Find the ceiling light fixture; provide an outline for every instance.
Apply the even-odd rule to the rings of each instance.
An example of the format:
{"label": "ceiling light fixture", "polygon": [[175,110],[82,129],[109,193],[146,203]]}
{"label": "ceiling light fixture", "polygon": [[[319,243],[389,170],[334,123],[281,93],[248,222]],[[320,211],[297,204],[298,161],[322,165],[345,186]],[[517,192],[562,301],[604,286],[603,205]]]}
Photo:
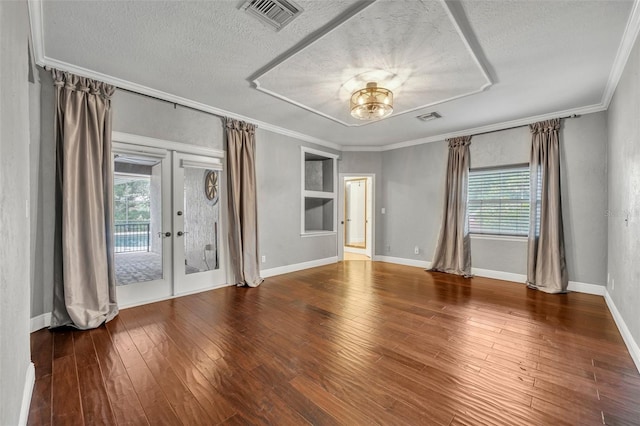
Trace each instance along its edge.
{"label": "ceiling light fixture", "polygon": [[378,87],[376,82],[368,82],[365,88],[355,91],[352,95],[350,101],[350,107],[351,115],[355,118],[363,120],[375,120],[383,118],[389,115],[393,112],[393,93],[389,90],[384,88]]}

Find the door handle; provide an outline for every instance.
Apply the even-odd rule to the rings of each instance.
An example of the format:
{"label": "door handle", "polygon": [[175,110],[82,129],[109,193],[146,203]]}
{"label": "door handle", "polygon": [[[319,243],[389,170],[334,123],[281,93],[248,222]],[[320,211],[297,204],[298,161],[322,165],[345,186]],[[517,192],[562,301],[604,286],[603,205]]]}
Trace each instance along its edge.
{"label": "door handle", "polygon": [[178,237],[182,236],[187,234],[189,232],[178,231],[177,234]]}
{"label": "door handle", "polygon": [[158,237],[169,237],[171,236],[171,232],[167,232],[163,233],[164,232],[158,232]]}

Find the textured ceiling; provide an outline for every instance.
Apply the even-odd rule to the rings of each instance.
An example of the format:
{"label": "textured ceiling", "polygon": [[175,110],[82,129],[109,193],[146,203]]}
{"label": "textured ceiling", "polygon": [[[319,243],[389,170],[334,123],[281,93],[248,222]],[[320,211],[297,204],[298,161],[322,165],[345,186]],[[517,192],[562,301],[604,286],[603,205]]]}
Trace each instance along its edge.
{"label": "textured ceiling", "polygon": [[258,89],[340,123],[353,126],[373,123],[352,118],[348,108],[350,96],[354,91],[365,87],[366,83],[372,81],[385,88],[392,90],[396,99],[393,115],[398,115],[479,92],[490,85],[490,81],[443,2],[406,2],[401,9],[397,2],[379,1],[372,4],[335,29],[275,65],[254,80]]}
{"label": "textured ceiling", "polygon": [[[341,145],[381,146],[555,112],[600,105],[633,3],[629,1],[464,1],[460,2],[420,1],[296,1],[305,11],[285,28],[276,33],[240,9],[241,1],[46,1],[41,4],[44,63],[73,66],[100,73]],[[341,121],[353,124],[344,114],[349,108],[340,87],[357,73],[372,68],[401,75],[395,98],[397,112],[425,105],[436,104],[360,127],[347,126],[309,110],[321,111]],[[443,117],[425,124],[414,117],[435,110]],[[475,92],[485,84],[483,67],[492,85],[484,91],[439,103],[457,95]],[[257,89],[254,80],[262,87],[305,106],[305,108]]]}

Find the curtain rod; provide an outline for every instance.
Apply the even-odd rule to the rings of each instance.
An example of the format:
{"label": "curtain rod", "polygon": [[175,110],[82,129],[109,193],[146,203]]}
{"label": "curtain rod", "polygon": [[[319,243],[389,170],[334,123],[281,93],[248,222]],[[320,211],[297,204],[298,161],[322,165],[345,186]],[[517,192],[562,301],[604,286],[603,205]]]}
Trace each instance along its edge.
{"label": "curtain rod", "polygon": [[[487,134],[504,131],[507,130],[515,129],[523,127],[527,127],[531,124],[525,124],[521,125],[505,128],[494,130],[479,133],[475,133],[470,136],[475,136]],[[570,115],[558,118],[561,119],[576,118],[580,116],[576,114],[572,114]]]}
{"label": "curtain rod", "polygon": [[[172,101],[155,96],[143,93],[133,90],[121,87],[111,83],[110,84],[119,90],[149,98],[167,103],[173,104],[175,110],[178,105],[185,108],[203,113],[224,119],[226,116],[218,114],[198,108],[183,104],[178,102]],[[50,71],[53,69],[58,69],[47,65],[42,66],[46,71]]]}
{"label": "curtain rod", "polygon": [[173,104],[175,110],[178,105],[185,108],[207,114],[220,118],[226,118],[226,116],[207,111],[194,107],[177,102],[168,100],[129,89],[116,86],[118,90],[124,91],[130,93],[142,96],[149,98],[167,103]]}

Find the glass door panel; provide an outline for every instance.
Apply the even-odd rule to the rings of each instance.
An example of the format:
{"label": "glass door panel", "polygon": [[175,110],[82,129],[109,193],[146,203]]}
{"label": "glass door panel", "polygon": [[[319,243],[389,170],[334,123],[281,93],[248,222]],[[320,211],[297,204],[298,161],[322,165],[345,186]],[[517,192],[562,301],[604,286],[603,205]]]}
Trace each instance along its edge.
{"label": "glass door panel", "polygon": [[222,266],[223,252],[221,245],[223,201],[221,196],[222,180],[222,165],[219,159],[174,153],[174,209],[175,249],[174,261],[176,284],[176,294],[181,294],[226,284],[225,270]]}
{"label": "glass door panel", "polygon": [[167,152],[156,150],[152,153],[132,152],[128,149],[114,147],[114,212],[114,257],[118,299],[120,306],[126,306],[171,296],[171,263],[169,199],[162,194],[169,186],[169,172]]}
{"label": "glass door panel", "polygon": [[184,197],[185,201],[183,210],[184,222],[183,240],[185,261],[185,274],[199,273],[219,269],[218,242],[218,235],[220,212],[219,206],[218,187],[219,171],[210,169],[195,167],[184,167]]}

